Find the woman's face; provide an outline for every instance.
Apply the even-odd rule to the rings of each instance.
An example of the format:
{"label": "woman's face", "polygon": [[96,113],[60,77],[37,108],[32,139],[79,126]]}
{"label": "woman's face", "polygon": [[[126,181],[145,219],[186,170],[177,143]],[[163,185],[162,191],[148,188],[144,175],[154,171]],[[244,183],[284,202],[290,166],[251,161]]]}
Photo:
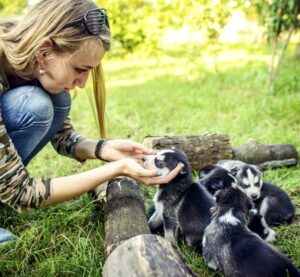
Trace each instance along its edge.
{"label": "woman's face", "polygon": [[51,53],[51,57],[45,58],[42,68],[46,71],[44,75],[39,74],[38,71],[41,67],[40,65],[37,71],[36,77],[39,81],[44,89],[53,94],[64,92],[68,92],[76,87],[84,88],[90,72],[92,68],[96,67],[102,59],[105,53],[105,49],[95,40],[84,42],[80,48],[75,53]]}

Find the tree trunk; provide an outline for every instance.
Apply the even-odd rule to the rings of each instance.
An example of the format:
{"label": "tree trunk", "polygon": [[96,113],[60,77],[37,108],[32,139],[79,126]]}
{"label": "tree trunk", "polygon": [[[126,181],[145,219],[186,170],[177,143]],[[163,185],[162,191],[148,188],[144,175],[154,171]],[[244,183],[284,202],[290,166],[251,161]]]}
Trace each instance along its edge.
{"label": "tree trunk", "polygon": [[185,152],[188,158],[192,170],[198,170],[203,167],[209,164],[213,164],[222,159],[231,159],[233,154],[232,149],[228,135],[211,133],[206,133],[196,136],[176,136],[152,137],[150,136],[145,138],[143,142],[147,147],[155,149],[166,149],[174,147],[180,149]]}
{"label": "tree trunk", "polygon": [[172,276],[185,277],[196,276],[185,264],[181,257],[174,249],[169,241],[156,235],[147,234],[145,235],[140,235],[126,241],[116,248],[106,260],[103,271],[103,277],[127,277],[131,276],[144,277],[161,277]]}

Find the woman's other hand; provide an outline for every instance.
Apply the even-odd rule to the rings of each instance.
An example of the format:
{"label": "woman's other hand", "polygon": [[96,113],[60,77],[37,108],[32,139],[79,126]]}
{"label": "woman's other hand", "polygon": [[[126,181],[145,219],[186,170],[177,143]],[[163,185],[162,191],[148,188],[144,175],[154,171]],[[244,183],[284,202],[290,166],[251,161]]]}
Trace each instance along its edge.
{"label": "woman's other hand", "polygon": [[169,182],[178,175],[178,174],[183,167],[184,165],[180,163],[171,171],[167,175],[163,176],[160,176],[161,172],[158,170],[150,170],[146,169],[137,161],[131,158],[125,158],[120,161],[122,164],[122,171],[124,175],[132,178],[139,182],[144,184],[147,185],[153,185],[164,184]]}
{"label": "woman's other hand", "polygon": [[148,148],[142,144],[141,143],[137,143],[129,140],[117,139],[113,139],[115,140],[107,140],[103,146],[102,145],[101,153],[101,157],[103,160],[110,161],[115,161],[120,160],[124,158],[130,158],[139,161],[146,155],[156,154],[156,151]]}

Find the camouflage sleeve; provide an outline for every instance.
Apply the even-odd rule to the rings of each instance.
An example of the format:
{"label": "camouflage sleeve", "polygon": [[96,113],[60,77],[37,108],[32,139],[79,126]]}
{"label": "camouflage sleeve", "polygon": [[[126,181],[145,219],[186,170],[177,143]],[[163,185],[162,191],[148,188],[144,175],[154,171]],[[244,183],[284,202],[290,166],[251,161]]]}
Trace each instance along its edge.
{"label": "camouflage sleeve", "polygon": [[85,139],[86,138],[82,136],[77,133],[74,129],[71,122],[70,118],[68,117],[64,122],[62,126],[55,135],[51,142],[55,150],[60,154],[74,159],[80,162],[84,162],[86,160],[82,160],[78,158],[75,154],[75,148],[78,143]]}
{"label": "camouflage sleeve", "polygon": [[0,200],[18,211],[22,211],[40,208],[44,206],[46,201],[51,194],[51,187],[50,183],[51,179],[40,180],[31,178],[27,170],[20,159],[12,142],[8,136],[4,125],[2,119],[0,110]]}

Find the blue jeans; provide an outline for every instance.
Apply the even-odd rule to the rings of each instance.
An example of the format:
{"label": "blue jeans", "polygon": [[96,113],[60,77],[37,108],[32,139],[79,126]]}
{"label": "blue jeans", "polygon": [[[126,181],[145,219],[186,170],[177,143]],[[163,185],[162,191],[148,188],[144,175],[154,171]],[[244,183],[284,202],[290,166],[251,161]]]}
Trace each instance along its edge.
{"label": "blue jeans", "polygon": [[[19,87],[9,90],[2,95],[1,95],[0,99],[2,118],[7,132],[24,164],[26,166],[35,155],[52,139],[54,135],[62,125],[69,113],[71,105],[71,99],[70,94],[64,92],[57,94],[51,94],[37,86],[30,86],[29,85]],[[17,238],[8,231],[0,228],[0,243],[15,239]]]}
{"label": "blue jeans", "polygon": [[32,158],[51,140],[56,132],[62,125],[70,110],[71,104],[71,99],[70,94],[64,92],[57,94],[51,94],[37,86],[22,86],[9,90],[2,95],[0,100],[1,104],[2,117],[8,134],[15,146],[17,151],[25,166],[29,163]]}

